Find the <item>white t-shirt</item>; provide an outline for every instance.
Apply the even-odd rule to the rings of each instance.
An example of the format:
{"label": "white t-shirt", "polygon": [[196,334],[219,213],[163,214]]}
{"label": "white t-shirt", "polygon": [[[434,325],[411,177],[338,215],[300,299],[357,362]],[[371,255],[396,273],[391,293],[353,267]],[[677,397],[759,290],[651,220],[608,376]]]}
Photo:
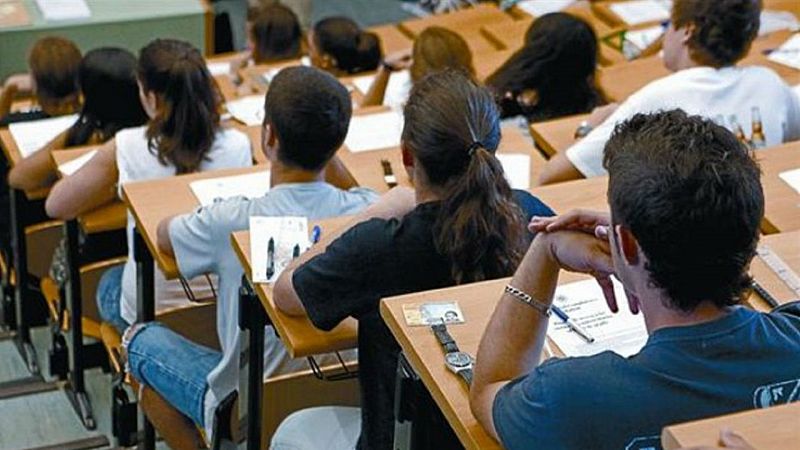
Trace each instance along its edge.
{"label": "white t-shirt", "polygon": [[[175,175],[175,168],[170,165],[162,165],[154,152],[149,151],[146,135],[146,126],[120,130],[116,135],[116,159],[119,176],[118,182],[120,187],[127,182],[164,178]],[[200,165],[200,171],[229,168],[246,167],[252,165],[252,155],[249,139],[241,131],[230,129],[221,129],[217,134],[207,157]],[[127,223],[128,258],[123,270],[121,298],[121,316],[129,323],[135,322],[137,309],[136,268],[133,252],[133,232],[135,221],[129,211]],[[159,270],[155,270],[155,286],[156,312],[171,308],[186,305],[189,301],[180,280],[167,281]],[[196,298],[206,298],[212,296],[208,280],[203,276],[190,281],[189,285]]]}
{"label": "white t-shirt", "polygon": [[[219,295],[217,299],[217,331],[222,348],[223,356],[218,366],[207,375],[208,387],[204,400],[204,419],[207,439],[212,439],[213,414],[220,401],[238,387],[240,351],[241,331],[238,326],[239,308],[238,291],[243,273],[243,269],[230,243],[230,233],[248,229],[250,216],[303,216],[313,220],[358,213],[379,198],[375,192],[364,188],[355,188],[345,191],[323,182],[278,184],[262,197],[250,200],[240,197],[230,199],[204,207],[194,213],[177,217],[170,223],[169,232],[180,273],[189,277],[214,272],[219,278]],[[285,374],[308,368],[305,358],[291,359],[274,331],[269,326],[265,331],[264,358],[264,377]],[[332,355],[315,357],[320,364],[332,363],[335,359]]]}
{"label": "white t-shirt", "polygon": [[631,96],[604,122],[584,138],[566,151],[566,157],[586,177],[605,175],[602,163],[604,148],[616,125],[638,113],[646,113],[679,108],[692,115],[700,115],[713,120],[722,117],[728,129],[732,129],[730,118],[733,114],[749,139],[752,126],[752,107],[759,107],[767,147],[800,138],[800,100],[780,77],[770,69],[756,66],[716,68],[702,67],[686,69],[652,82]]}

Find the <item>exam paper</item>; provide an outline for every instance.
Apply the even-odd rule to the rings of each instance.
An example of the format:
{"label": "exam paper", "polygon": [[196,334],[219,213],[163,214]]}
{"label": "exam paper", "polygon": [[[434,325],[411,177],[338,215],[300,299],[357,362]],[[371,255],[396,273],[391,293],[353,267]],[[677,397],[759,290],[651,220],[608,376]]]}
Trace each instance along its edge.
{"label": "exam paper", "polygon": [[589,356],[608,350],[613,351],[625,357],[638,353],[647,341],[648,336],[642,314],[634,315],[630,313],[623,287],[618,281],[614,280],[614,287],[619,308],[619,312],[615,314],[610,311],[600,288],[596,281],[592,279],[558,286],[555,293],[554,304],[558,306],[591,336],[596,340],[592,343],[588,343],[570,329],[554,313],[550,318],[548,335],[566,356]]}
{"label": "exam paper", "polygon": [[91,12],[85,0],[36,0],[36,3],[45,21],[56,21],[82,19],[91,17]]}
{"label": "exam paper", "polygon": [[9,130],[19,149],[20,154],[24,158],[43,147],[51,141],[61,133],[69,128],[76,122],[78,115],[70,115],[25,122],[13,123],[9,125]]}
{"label": "exam paper", "polygon": [[530,187],[530,167],[531,159],[530,155],[522,154],[505,154],[497,153],[496,156],[502,165],[506,178],[512,189],[528,190]]}
{"label": "exam paper", "polygon": [[190,188],[202,206],[206,206],[225,199],[238,196],[243,196],[249,198],[260,198],[268,192],[270,184],[270,171],[260,171],[254,173],[199,180],[190,183]]}
{"label": "exam paper", "polygon": [[356,153],[366,151],[390,148],[399,146],[404,122],[402,114],[396,111],[390,111],[381,113],[353,116],[350,123],[348,133],[344,143],[350,151]]}
{"label": "exam paper", "polygon": [[792,12],[784,11],[762,10],[760,17],[760,25],[758,33],[761,36],[780,30],[785,30],[796,31],[800,28],[800,24]]}
{"label": "exam paper", "polygon": [[772,61],[781,64],[800,70],[800,34],[795,34],[777,49],[768,54],[767,58]]}
{"label": "exam paper", "polygon": [[207,67],[209,71],[212,76],[228,75],[231,71],[231,64],[228,62],[214,62],[212,63],[207,63]]}
{"label": "exam paper", "polygon": [[631,1],[611,4],[610,9],[622,20],[629,25],[636,25],[644,23],[669,20],[670,19],[671,1],[667,0],[633,0]]}
{"label": "exam paper", "polygon": [[[391,74],[387,85],[383,101],[383,105],[392,108],[402,108],[407,101],[411,86],[410,72],[407,69],[402,71],[396,72]],[[367,94],[374,80],[375,75],[367,75],[354,78],[352,83],[363,95]]]}
{"label": "exam paper", "polygon": [[248,126],[253,126],[262,124],[264,116],[264,99],[263,95],[248,96],[232,101],[226,102],[226,107],[229,113],[236,119]]}
{"label": "exam paper", "polygon": [[782,172],[779,174],[780,178],[792,187],[800,195],[800,168],[796,169]]}
{"label": "exam paper", "polygon": [[645,50],[658,40],[664,34],[665,30],[661,25],[654,26],[639,30],[631,30],[625,33],[625,41],[623,44],[623,52],[627,60],[633,59],[637,57]]}
{"label": "exam paper", "polygon": [[560,11],[574,3],[574,0],[525,0],[517,3],[516,6],[534,17],[540,17],[546,14]]}
{"label": "exam paper", "polygon": [[67,162],[63,164],[58,167],[59,172],[64,176],[70,176],[76,172],[92,159],[98,150],[93,150],[84,154],[79,157]]}
{"label": "exam paper", "polygon": [[[274,217],[252,216],[249,221],[251,256],[251,267],[252,271],[251,278],[254,283],[273,282],[292,260],[297,246],[299,253],[305,252],[310,246],[308,238],[308,223],[306,217]],[[269,255],[269,242],[272,238],[274,251],[271,259]],[[269,277],[268,272],[271,263],[272,270]]]}

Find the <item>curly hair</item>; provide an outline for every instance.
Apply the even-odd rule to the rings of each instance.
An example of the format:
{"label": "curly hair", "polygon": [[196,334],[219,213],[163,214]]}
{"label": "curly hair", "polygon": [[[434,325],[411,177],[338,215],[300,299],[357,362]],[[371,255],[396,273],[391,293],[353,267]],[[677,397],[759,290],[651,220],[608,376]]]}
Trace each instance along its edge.
{"label": "curly hair", "polygon": [[720,307],[736,304],[751,282],[747,268],[756,251],[760,224],[764,211],[764,199],[760,178],[760,170],[751,153],[731,132],[709,120],[677,110],[648,114],[638,114],[618,126],[605,146],[604,166],[609,172],[608,197],[614,223],[627,227],[635,237],[647,259],[646,269],[651,283],[666,292],[671,308],[691,313],[701,302],[710,301]]}
{"label": "curly hair", "polygon": [[762,0],[674,0],[672,12],[672,21],[676,29],[691,25],[694,29],[688,43],[692,58],[699,63],[716,67],[724,67],[734,64],[748,53],[753,40],[757,35],[760,24],[760,15],[762,8]]}

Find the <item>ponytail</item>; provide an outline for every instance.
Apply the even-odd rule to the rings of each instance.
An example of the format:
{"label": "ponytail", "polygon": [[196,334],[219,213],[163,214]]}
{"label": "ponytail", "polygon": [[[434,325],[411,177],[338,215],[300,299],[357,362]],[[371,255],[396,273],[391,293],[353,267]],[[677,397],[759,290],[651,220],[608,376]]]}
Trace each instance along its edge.
{"label": "ponytail", "polygon": [[381,59],[380,38],[374,33],[361,31],[356,38],[356,53],[355,64],[352,68],[352,73],[373,70],[377,69]]}
{"label": "ponytail", "polygon": [[451,273],[455,283],[466,283],[511,275],[521,260],[525,245],[525,232],[521,209],[515,203],[501,164],[494,155],[500,140],[499,115],[491,94],[460,71],[446,70],[429,76],[415,84],[405,108],[404,145],[420,164],[428,183],[441,192],[441,206],[433,229],[435,249],[451,262]]}
{"label": "ponytail", "polygon": [[313,34],[316,46],[321,52],[330,56],[335,62],[337,69],[350,74],[373,70],[377,69],[382,57],[379,38],[375,33],[362,31],[355,22],[348,18],[342,17],[332,17],[321,20],[315,24]]}
{"label": "ponytail", "polygon": [[170,164],[175,167],[178,174],[196,172],[210,150],[219,127],[220,118],[219,109],[220,101],[211,76],[199,52],[188,43],[172,40],[156,40],[143,49],[140,58],[139,76],[146,91],[154,91],[161,103],[158,113],[150,122],[146,134],[151,152],[157,155],[160,162],[165,165]]}

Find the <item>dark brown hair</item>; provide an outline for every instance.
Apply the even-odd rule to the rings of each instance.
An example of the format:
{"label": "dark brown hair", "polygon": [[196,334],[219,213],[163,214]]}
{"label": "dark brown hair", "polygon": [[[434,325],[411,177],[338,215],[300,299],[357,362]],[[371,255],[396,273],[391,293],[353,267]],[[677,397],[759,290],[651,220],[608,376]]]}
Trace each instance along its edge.
{"label": "dark brown hair", "polygon": [[219,125],[219,98],[211,76],[199,51],[189,43],[170,39],[156,39],[140,51],[138,70],[138,78],[146,92],[154,92],[159,100],[158,115],[150,121],[146,134],[149,146],[161,163],[174,165],[178,174],[193,172],[197,170],[211,148]]}
{"label": "dark brown hair", "polygon": [[672,14],[673,25],[677,29],[690,25],[695,27],[688,42],[692,58],[699,63],[715,67],[722,67],[734,64],[748,53],[752,42],[759,30],[762,5],[761,0],[674,0]]}
{"label": "dark brown hair", "polygon": [[445,28],[432,26],[427,28],[415,39],[412,52],[413,63],[410,69],[410,75],[413,82],[421,80],[425,75],[448,68],[461,70],[472,76],[475,72],[472,61],[472,54],[465,40],[457,34]]}
{"label": "dark brown hair", "polygon": [[499,114],[491,94],[460,71],[448,70],[432,74],[415,84],[404,110],[405,122],[402,137],[404,147],[419,163],[430,184],[441,191],[441,205],[434,229],[436,249],[452,263],[451,273],[456,284],[508,276],[513,273],[522,257],[525,243],[524,225],[521,211],[512,198],[512,191],[504,176],[502,165],[494,155],[500,140]]}
{"label": "dark brown hair", "polygon": [[249,18],[251,25],[251,37],[254,44],[253,53],[253,59],[258,64],[299,57],[301,52],[302,34],[297,16],[290,8],[278,3],[263,5],[249,11]]}
{"label": "dark brown hair", "polygon": [[36,41],[30,51],[28,59],[28,63],[31,73],[36,85],[36,94],[38,98],[47,101],[57,101],[71,97],[79,98],[78,74],[81,61],[81,52],[73,42],[65,38],[51,36],[42,38]]}
{"label": "dark brown hair", "polygon": [[667,307],[690,313],[703,301],[712,301],[718,308],[738,303],[744,290],[749,288],[751,279],[747,272],[757,246],[760,224],[764,211],[764,200],[759,170],[750,150],[725,128],[698,116],[689,116],[681,109],[651,114],[638,114],[617,126],[605,147],[604,166],[609,172],[608,198],[614,222],[628,228],[635,237],[647,259],[646,267],[651,283],[664,290],[669,298]]}
{"label": "dark brown hair", "polygon": [[330,17],[317,22],[313,28],[313,36],[316,47],[323,53],[330,55],[336,61],[336,68],[349,74],[353,74],[376,69],[382,57],[379,38],[376,34],[364,31],[351,19],[344,17]]}

